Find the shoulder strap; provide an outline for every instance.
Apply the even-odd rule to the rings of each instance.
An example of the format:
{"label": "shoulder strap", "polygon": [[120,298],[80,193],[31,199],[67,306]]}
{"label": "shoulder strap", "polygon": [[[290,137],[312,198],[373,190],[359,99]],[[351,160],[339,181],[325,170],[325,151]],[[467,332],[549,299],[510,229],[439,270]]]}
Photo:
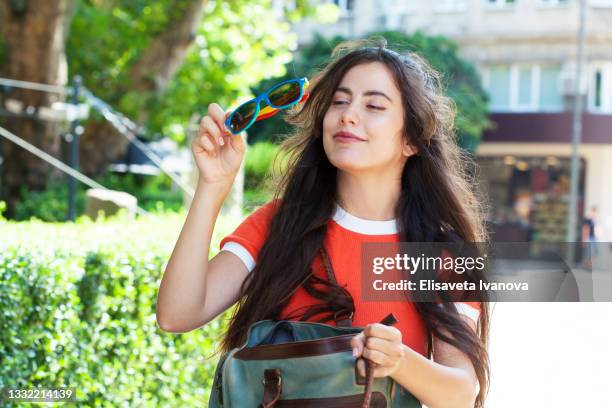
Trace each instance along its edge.
{"label": "shoulder strap", "polygon": [[326,250],[325,249],[323,245],[320,250],[321,255],[324,263],[325,268],[327,272],[328,280],[333,283],[337,283],[337,281],[328,255]]}
{"label": "shoulder strap", "polygon": [[[337,282],[330,259],[323,245],[320,250],[321,255],[327,274],[328,280],[333,283],[337,285]],[[352,323],[353,311],[348,314],[344,311],[341,311],[334,314],[334,319],[338,327],[351,327]]]}

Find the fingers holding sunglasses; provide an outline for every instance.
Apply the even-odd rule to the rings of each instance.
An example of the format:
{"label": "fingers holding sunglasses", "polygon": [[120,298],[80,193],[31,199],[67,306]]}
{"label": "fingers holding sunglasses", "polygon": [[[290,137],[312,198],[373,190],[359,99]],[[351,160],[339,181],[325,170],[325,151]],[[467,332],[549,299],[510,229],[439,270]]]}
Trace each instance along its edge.
{"label": "fingers holding sunglasses", "polygon": [[216,124],[211,117],[208,115],[202,119],[200,126],[199,137],[203,148],[209,153],[215,156],[219,153],[219,140],[221,133]]}
{"label": "fingers holding sunglasses", "polygon": [[217,103],[211,103],[208,108],[208,114],[213,120],[219,130],[219,134],[217,138],[220,144],[223,145],[224,143],[223,136],[231,136],[231,132],[226,128],[225,121],[229,115],[229,111],[227,114]]}
{"label": "fingers holding sunglasses", "polygon": [[227,118],[231,115],[232,111],[224,112],[222,108],[216,103],[209,104],[209,116],[213,117],[215,123],[219,126],[220,134],[217,138],[218,143],[222,146],[229,144],[233,150],[239,153],[244,153],[246,146],[246,142],[243,135],[237,134],[235,135],[226,127],[225,122]]}

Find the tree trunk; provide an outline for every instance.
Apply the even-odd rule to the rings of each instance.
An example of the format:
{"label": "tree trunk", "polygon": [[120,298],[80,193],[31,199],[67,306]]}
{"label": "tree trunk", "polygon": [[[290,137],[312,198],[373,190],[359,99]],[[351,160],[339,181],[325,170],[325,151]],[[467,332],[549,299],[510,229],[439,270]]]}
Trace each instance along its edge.
{"label": "tree trunk", "polygon": [[[67,81],[67,66],[65,52],[65,41],[75,5],[74,0],[14,0],[0,2],[0,37],[4,43],[7,58],[0,68],[0,75],[13,79],[60,85],[65,85]],[[0,139],[0,154],[3,158],[2,172],[0,182],[2,189],[0,196],[7,201],[7,217],[13,217],[15,205],[20,199],[20,189],[41,190],[46,187],[49,175],[53,174],[51,166],[29,152],[5,139]],[[38,120],[18,117],[9,117],[3,119],[3,126],[12,132],[55,157],[59,157],[61,143],[56,125]],[[24,106],[41,107],[49,107],[51,103],[62,99],[61,95],[21,89],[14,89],[7,93],[6,97],[20,101]]]}
{"label": "tree trunk", "polygon": [[[129,91],[142,92],[144,98],[152,97],[156,98],[164,91],[185,58],[189,47],[195,39],[195,32],[202,17],[207,0],[189,0],[184,3],[182,12],[178,18],[168,24],[168,29],[152,39],[150,44],[130,70],[129,74]],[[106,122],[91,122],[85,127],[85,131],[81,138],[80,151],[82,160],[81,165],[82,171],[89,175],[98,175],[104,172],[109,164],[126,154],[129,141],[117,132],[113,126]],[[142,109],[133,120],[142,123],[147,119],[148,112]],[[118,88],[116,94],[120,94],[128,90]]]}

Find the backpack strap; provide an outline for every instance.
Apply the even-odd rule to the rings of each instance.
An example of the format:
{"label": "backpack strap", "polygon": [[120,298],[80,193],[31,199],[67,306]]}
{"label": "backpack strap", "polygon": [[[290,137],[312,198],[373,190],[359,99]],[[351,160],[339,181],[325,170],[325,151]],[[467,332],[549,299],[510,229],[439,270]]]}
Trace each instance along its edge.
{"label": "backpack strap", "polygon": [[[365,365],[365,371],[366,375],[365,380],[362,384],[366,385],[365,386],[364,393],[364,399],[362,404],[362,408],[369,408],[371,400],[372,394],[372,388],[374,380],[374,375],[373,371],[374,369],[373,364],[369,359],[363,358]],[[381,324],[390,326],[395,324],[398,322],[395,316],[391,313],[380,322]],[[357,373],[357,367],[355,362],[355,370]],[[360,384],[359,380],[357,383]]]}
{"label": "backpack strap", "polygon": [[281,371],[278,367],[273,369],[265,369],[264,372],[264,381],[263,379],[264,391],[262,401],[259,408],[272,408],[280,398],[282,382],[281,377]]}
{"label": "backpack strap", "polygon": [[[352,323],[353,313],[352,311],[348,313],[344,310],[334,313],[334,319],[336,323],[337,327],[352,327]],[[321,255],[327,274],[328,280],[333,283],[337,285],[337,282],[330,259],[323,245],[320,250]]]}

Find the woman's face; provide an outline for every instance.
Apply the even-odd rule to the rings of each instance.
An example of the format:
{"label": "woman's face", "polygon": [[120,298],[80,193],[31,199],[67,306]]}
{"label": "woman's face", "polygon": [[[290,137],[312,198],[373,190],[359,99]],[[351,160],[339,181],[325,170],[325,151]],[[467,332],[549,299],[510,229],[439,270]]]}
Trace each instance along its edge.
{"label": "woman's face", "polygon": [[395,85],[392,74],[383,63],[371,62],[352,67],[344,76],[335,92],[330,106],[323,119],[323,141],[324,149],[331,163],[340,170],[354,173],[372,170],[388,170],[400,175],[408,156],[414,154],[414,148],[406,143],[404,136],[404,110],[399,89]]}

